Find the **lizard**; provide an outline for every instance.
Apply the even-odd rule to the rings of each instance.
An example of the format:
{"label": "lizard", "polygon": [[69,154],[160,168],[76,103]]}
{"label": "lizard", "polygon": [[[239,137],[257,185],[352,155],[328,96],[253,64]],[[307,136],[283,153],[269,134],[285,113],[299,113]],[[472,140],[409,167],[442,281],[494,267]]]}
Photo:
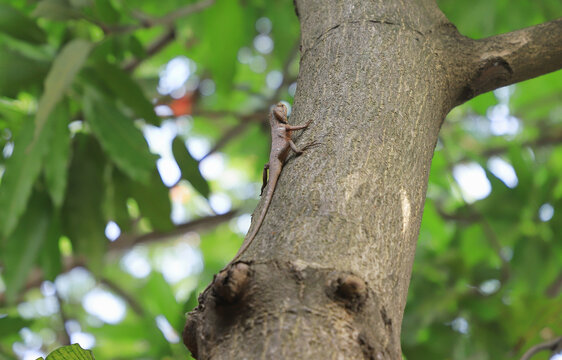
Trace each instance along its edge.
{"label": "lizard", "polygon": [[263,174],[263,182],[260,195],[262,195],[267,185],[267,190],[265,194],[265,203],[259,215],[251,233],[250,232],[243,244],[229,265],[237,261],[250,245],[257,234],[264,220],[272,200],[275,189],[284,164],[288,156],[291,149],[298,155],[302,154],[305,149],[314,144],[314,143],[309,144],[301,149],[296,146],[291,137],[293,131],[305,129],[308,127],[311,121],[303,125],[293,126],[288,123],[287,112],[287,106],[281,102],[271,108],[269,119],[271,130],[271,149],[269,157],[269,162],[264,165]]}

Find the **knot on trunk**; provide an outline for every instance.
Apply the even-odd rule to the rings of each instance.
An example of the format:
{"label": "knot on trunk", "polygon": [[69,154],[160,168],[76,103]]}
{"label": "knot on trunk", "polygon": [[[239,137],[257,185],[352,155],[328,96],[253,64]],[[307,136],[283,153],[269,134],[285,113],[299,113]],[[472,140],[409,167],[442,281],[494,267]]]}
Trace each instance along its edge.
{"label": "knot on trunk", "polygon": [[224,302],[230,304],[234,303],[243,297],[249,281],[250,269],[247,264],[240,262],[234,264],[226,269],[221,271],[215,278],[213,285],[213,292],[219,302]]}
{"label": "knot on trunk", "polygon": [[345,274],[336,277],[335,279],[330,280],[327,290],[328,296],[345,307],[353,311],[359,311],[365,302],[368,292],[367,285],[364,280],[353,274]]}

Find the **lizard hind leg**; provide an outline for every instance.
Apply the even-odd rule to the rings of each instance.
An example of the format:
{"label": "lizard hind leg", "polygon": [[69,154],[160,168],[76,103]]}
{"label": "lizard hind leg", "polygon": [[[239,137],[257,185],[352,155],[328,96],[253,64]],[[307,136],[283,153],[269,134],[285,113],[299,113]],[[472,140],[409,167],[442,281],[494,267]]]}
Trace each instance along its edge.
{"label": "lizard hind leg", "polygon": [[315,146],[320,145],[320,143],[316,141],[313,141],[305,145],[301,148],[299,149],[296,145],[292,140],[289,140],[289,145],[294,152],[298,155],[300,155],[306,150],[311,147]]}
{"label": "lizard hind leg", "polygon": [[265,188],[267,184],[268,180],[268,175],[269,163],[266,163],[264,166],[262,177],[263,177],[261,190],[260,192],[260,196],[262,195]]}
{"label": "lizard hind leg", "polygon": [[290,139],[288,141],[289,145],[294,152],[299,155],[302,154],[303,150],[299,149],[294,142]]}
{"label": "lizard hind leg", "polygon": [[312,147],[314,147],[320,145],[321,145],[321,143],[317,141],[312,141],[312,142],[305,144],[301,149],[300,147],[301,152],[303,152]]}

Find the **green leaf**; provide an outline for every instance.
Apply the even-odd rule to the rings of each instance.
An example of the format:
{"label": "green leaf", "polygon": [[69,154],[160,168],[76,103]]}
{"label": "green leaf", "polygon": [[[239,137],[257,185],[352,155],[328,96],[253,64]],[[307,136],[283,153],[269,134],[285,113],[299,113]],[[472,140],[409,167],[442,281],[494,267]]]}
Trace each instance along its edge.
{"label": "green leaf", "polygon": [[32,196],[26,212],[12,235],[8,238],[3,257],[5,267],[3,277],[6,283],[6,298],[9,303],[15,301],[19,292],[25,283],[27,276],[32,269],[35,263],[40,250],[46,238],[46,234],[52,217],[52,207],[46,194],[36,193]]}
{"label": "green leaf", "polygon": [[[100,327],[96,326],[91,326],[86,330],[98,339],[107,338],[121,342],[132,341],[139,341],[139,339],[149,339],[149,336],[161,336],[161,333],[157,328],[155,333],[153,329],[157,327],[152,316],[147,316],[145,317],[127,317],[121,322],[117,324],[105,324]],[[119,355],[123,356],[126,354],[120,353]],[[98,356],[102,355],[98,352]]]}
{"label": "green leaf", "polygon": [[493,92],[487,92],[474,98],[467,102],[467,106],[470,106],[473,110],[479,114],[484,115],[490,106],[496,105],[498,102]]}
{"label": "green leaf", "polygon": [[[6,168],[0,188],[0,227],[2,235],[7,236],[12,232],[17,224],[18,220],[24,211],[33,185],[39,174],[41,169],[44,156],[48,150],[50,138],[52,133],[52,126],[48,124],[43,131],[40,132],[38,137],[34,142],[33,137],[35,130],[33,121],[29,118],[24,124],[14,142],[14,150],[12,156],[6,161]],[[49,123],[53,119],[53,117],[49,117]]]}
{"label": "green leaf", "polygon": [[439,214],[434,203],[429,201],[425,203],[423,212],[422,225],[420,231],[420,239],[424,239],[426,241],[425,245],[438,252],[443,251],[448,247],[452,239],[452,232],[450,227],[448,227]]}
{"label": "green leaf", "polygon": [[24,318],[7,316],[8,317],[0,317],[0,339],[16,334],[24,327],[29,326],[33,321],[22,319]]}
{"label": "green leaf", "polygon": [[562,92],[562,72],[557,71],[546,75],[525,81],[516,85],[514,94],[510,99],[510,110],[514,113],[526,120],[544,119],[552,116],[557,106],[560,107],[560,100]]}
{"label": "green leaf", "polygon": [[7,48],[3,48],[0,58],[0,69],[9,69],[9,71],[3,71],[0,77],[0,95],[11,97],[16,97],[19,92],[23,90],[29,91],[33,86],[39,86],[49,69],[49,62],[40,61],[30,58],[20,53]]}
{"label": "green leaf", "polygon": [[132,194],[138,204],[141,214],[149,219],[153,228],[160,231],[167,231],[173,229],[173,224],[170,217],[171,211],[171,204],[169,196],[169,189],[163,184],[159,174],[155,169],[151,174],[150,183],[147,185],[137,182],[133,182],[132,187]]}
{"label": "green leaf", "polygon": [[[140,41],[136,36],[132,35],[129,35],[127,43],[127,47],[128,51],[130,51],[132,55],[139,59],[143,59],[147,57],[147,53],[144,47]],[[156,88],[155,86],[154,89]]]}
{"label": "green leaf", "polygon": [[143,305],[149,312],[155,316],[160,314],[165,316],[175,330],[180,330],[184,324],[185,320],[181,304],[177,303],[171,286],[164,278],[161,273],[156,272],[152,272],[147,282],[140,292],[140,298],[143,299]]}
{"label": "green leaf", "polygon": [[52,139],[50,142],[50,148],[46,155],[45,162],[45,178],[48,190],[55,206],[60,207],[63,202],[67,179],[67,171],[70,149],[70,136],[68,126],[70,116],[66,106],[60,105],[55,110],[51,116],[50,125],[53,129]]}
{"label": "green leaf", "polygon": [[95,359],[91,351],[82,349],[79,344],[74,344],[59,348],[52,352],[47,356],[46,360],[93,360]]}
{"label": "green leaf", "polygon": [[114,92],[118,97],[121,100],[137,114],[151,124],[160,124],[160,119],[156,116],[153,105],[147,99],[137,82],[132,79],[130,75],[116,66],[106,62],[98,62],[95,67],[97,71],[97,76],[103,80],[106,86]]}
{"label": "green leaf", "polygon": [[96,349],[96,354],[99,358],[108,359],[172,359],[165,355],[172,355],[170,348],[170,344],[164,337],[162,333],[158,328],[153,316],[146,316],[144,317],[128,317],[118,324],[105,324],[100,327],[96,326],[89,327],[84,330],[94,335],[98,344],[104,344]]}
{"label": "green leaf", "polygon": [[[200,30],[205,32],[205,41],[201,43],[199,48],[202,58],[198,60],[207,65],[212,74],[217,87],[217,91],[226,92],[230,90],[233,80],[237,63],[237,53],[242,46],[246,45],[249,39],[247,29],[252,28],[251,24],[247,24],[245,16],[245,7],[235,0],[218,0],[214,5],[199,16],[200,20],[199,24],[200,28],[195,31]],[[223,29],[228,29],[227,33]]]}
{"label": "green leaf", "polygon": [[71,6],[75,8],[80,8],[91,7],[93,4],[94,0],[66,0],[69,1]]}
{"label": "green leaf", "polygon": [[271,19],[273,28],[271,34],[275,45],[273,51],[274,54],[282,61],[286,61],[286,59],[289,55],[292,48],[298,44],[298,39],[300,31],[300,28],[297,15],[296,17],[294,7],[288,6],[282,2],[271,2],[265,8],[265,16]]}
{"label": "green leaf", "polygon": [[173,141],[172,146],[172,150],[177,163],[182,173],[182,177],[190,182],[195,189],[208,199],[210,190],[208,183],[202,175],[198,167],[199,163],[191,156],[187,150],[183,140],[177,136]]}
{"label": "green leaf", "polygon": [[490,247],[486,240],[486,236],[483,231],[481,225],[473,225],[466,228],[462,233],[461,244],[461,248],[464,261],[469,266],[473,266],[488,259],[491,252]]}
{"label": "green leaf", "polygon": [[11,129],[13,129],[11,132],[16,134],[21,126],[29,116],[25,111],[20,108],[17,103],[2,99],[0,102],[0,123],[2,126],[6,126]]}
{"label": "green leaf", "polygon": [[[125,58],[129,56],[132,51],[130,47],[129,40],[131,36],[115,34],[110,34],[97,43],[95,49],[92,51],[91,58],[98,62],[105,62],[110,59],[117,63],[123,62]],[[92,67],[92,73],[96,74]]]}
{"label": "green leaf", "polygon": [[75,39],[67,43],[55,60],[49,72],[45,81],[45,89],[39,103],[35,119],[36,125],[34,140],[36,140],[52,110],[63,97],[64,93],[73,81],[75,76],[82,67],[92,47],[91,43],[82,39]]}
{"label": "green leaf", "polygon": [[39,254],[39,263],[43,271],[43,275],[46,280],[54,281],[57,275],[59,275],[62,271],[62,267],[61,256],[59,246],[59,239],[61,235],[61,228],[60,221],[57,216],[53,216],[46,234],[46,238]]}
{"label": "green leaf", "polygon": [[127,206],[127,200],[132,197],[131,180],[116,168],[112,168],[111,180],[107,187],[107,208],[108,218],[115,222],[123,232],[129,231],[131,227],[131,217],[129,214]]}
{"label": "green leaf", "polygon": [[115,104],[109,99],[105,98],[98,92],[91,87],[87,87],[84,96],[84,109],[85,117],[104,149],[119,168],[132,178],[146,184],[150,181],[150,177],[155,168],[155,160],[157,157],[149,152],[147,143],[141,131],[136,127],[131,119],[122,114]]}
{"label": "green leaf", "polygon": [[71,240],[74,248],[80,254],[85,255],[91,264],[92,271],[101,270],[102,258],[107,241],[104,235],[105,223],[102,212],[102,205],[104,190],[103,174],[105,165],[105,157],[98,143],[90,136],[77,134],[74,139],[73,154],[69,172],[68,187],[62,210],[63,231]]}
{"label": "green leaf", "polygon": [[95,0],[95,10],[98,17],[102,21],[107,24],[113,24],[118,22],[120,15],[118,11],[112,5],[110,0]]}
{"label": "green leaf", "polygon": [[19,11],[6,4],[0,4],[0,31],[14,38],[36,44],[43,44],[46,40],[46,36],[42,29],[33,21]]}
{"label": "green leaf", "polygon": [[78,19],[82,17],[81,13],[73,8],[64,0],[41,0],[33,12],[31,16],[39,17],[43,17],[52,20],[63,20]]}

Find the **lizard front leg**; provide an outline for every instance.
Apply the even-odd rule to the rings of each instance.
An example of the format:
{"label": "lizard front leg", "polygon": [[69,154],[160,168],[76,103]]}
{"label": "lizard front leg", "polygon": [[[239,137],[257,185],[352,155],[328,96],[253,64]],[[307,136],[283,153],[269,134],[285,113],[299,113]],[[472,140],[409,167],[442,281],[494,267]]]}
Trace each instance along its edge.
{"label": "lizard front leg", "polygon": [[309,120],[306,124],[302,125],[296,125],[294,126],[286,124],[285,127],[286,129],[290,131],[306,129],[310,124],[312,121],[313,120]]}
{"label": "lizard front leg", "polygon": [[308,122],[307,124],[301,125],[296,126],[286,125],[286,129],[292,131],[297,130],[301,130],[306,128],[310,125],[309,124]]}

